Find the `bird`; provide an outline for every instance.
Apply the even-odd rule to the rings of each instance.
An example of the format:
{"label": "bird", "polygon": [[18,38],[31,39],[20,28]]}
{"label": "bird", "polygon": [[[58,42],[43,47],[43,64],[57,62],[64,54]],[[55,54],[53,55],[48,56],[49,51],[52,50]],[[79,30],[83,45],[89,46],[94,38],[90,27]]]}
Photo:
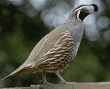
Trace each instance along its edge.
{"label": "bird", "polygon": [[7,78],[11,76],[16,75],[23,73],[35,73],[39,71],[43,72],[42,73],[43,79],[43,84],[50,84],[46,79],[45,72],[52,72],[56,74],[59,78],[61,80],[59,84],[65,84],[67,83],[59,73],[66,69],[75,58],[76,55],[81,42],[82,36],[83,38],[84,28],[83,21],[90,13],[91,15],[89,7],[92,6],[94,7],[94,11],[97,12],[98,10],[98,6],[96,4],[92,4],[88,5],[83,4],[78,6],[72,10],[70,11],[69,15],[65,21],[60,25],[53,30],[42,38],[36,45],[33,49],[25,62],[19,67],[7,76],[0,80],[2,80],[2,81]]}

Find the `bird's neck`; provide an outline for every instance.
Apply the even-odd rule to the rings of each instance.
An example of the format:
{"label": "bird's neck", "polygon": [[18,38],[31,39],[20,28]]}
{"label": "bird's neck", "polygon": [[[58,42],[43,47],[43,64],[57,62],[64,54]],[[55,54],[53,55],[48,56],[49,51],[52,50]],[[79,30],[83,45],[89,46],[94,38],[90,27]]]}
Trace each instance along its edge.
{"label": "bird's neck", "polygon": [[78,20],[74,17],[70,17],[66,19],[64,23],[66,22],[67,23],[68,21],[68,25],[77,25],[78,23],[82,23],[82,22]]}

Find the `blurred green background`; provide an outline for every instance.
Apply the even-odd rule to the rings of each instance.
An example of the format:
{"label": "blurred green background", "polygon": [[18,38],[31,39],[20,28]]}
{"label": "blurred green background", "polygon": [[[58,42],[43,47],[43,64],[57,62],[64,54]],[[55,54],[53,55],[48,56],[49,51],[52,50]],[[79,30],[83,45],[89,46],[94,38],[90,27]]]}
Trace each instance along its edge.
{"label": "blurred green background", "polygon": [[[98,5],[99,7],[99,13],[97,13],[94,21],[95,25],[93,24],[94,27],[90,27],[91,26],[91,21],[89,25],[86,22],[86,20],[87,22],[89,17],[85,19],[85,32],[80,46],[77,55],[75,59],[66,70],[64,70],[61,74],[64,79],[69,82],[100,82],[105,82],[110,81],[110,55],[110,49],[109,51],[110,45],[110,28],[109,24],[110,14],[110,0],[100,0],[96,1],[92,0],[88,1],[84,0],[83,3],[79,0],[54,0],[56,1],[50,0],[0,0],[0,79],[4,78],[6,76],[12,72],[17,68],[26,60],[30,53],[33,48],[41,38],[47,34],[52,30],[63,22],[65,21],[66,17],[71,9],[80,4],[89,4],[94,3]],[[5,80],[4,80],[2,88],[3,87],[15,87],[28,86],[33,85],[42,84],[41,79],[42,81],[42,75],[41,71],[36,73],[24,73],[19,75],[13,76]],[[46,73],[47,79],[48,82],[55,83],[59,83],[60,81],[58,77],[53,73]],[[92,36],[91,31],[95,31]],[[89,32],[90,28],[93,29]],[[61,13],[60,10],[60,6],[61,8]],[[56,17],[61,17],[59,18]]]}

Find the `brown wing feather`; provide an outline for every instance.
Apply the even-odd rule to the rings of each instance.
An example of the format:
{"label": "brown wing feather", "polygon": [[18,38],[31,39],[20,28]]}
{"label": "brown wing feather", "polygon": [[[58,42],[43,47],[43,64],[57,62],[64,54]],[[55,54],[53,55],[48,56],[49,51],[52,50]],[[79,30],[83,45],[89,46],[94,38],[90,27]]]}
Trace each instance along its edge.
{"label": "brown wing feather", "polygon": [[49,71],[53,71],[58,70],[60,71],[69,65],[73,58],[72,55],[72,53],[74,46],[73,38],[69,32],[70,31],[65,30],[67,31],[65,31],[59,34],[61,34],[61,35],[57,41],[55,43],[53,48],[52,48],[43,55],[43,57],[46,59],[42,59],[44,60],[38,65],[36,65],[37,61],[32,68],[33,73],[34,72],[39,70],[40,71],[44,71],[42,70]]}

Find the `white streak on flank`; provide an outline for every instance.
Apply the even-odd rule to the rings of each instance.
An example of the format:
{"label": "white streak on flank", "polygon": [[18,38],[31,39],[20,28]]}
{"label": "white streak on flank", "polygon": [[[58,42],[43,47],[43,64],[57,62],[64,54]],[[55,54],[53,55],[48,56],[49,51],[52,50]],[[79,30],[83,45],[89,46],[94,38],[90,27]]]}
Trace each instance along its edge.
{"label": "white streak on flank", "polygon": [[73,37],[70,35],[68,36],[66,37]]}
{"label": "white streak on flank", "polygon": [[63,41],[69,40],[69,38],[65,38]]}
{"label": "white streak on flank", "polygon": [[73,40],[73,38],[72,38],[66,38],[62,41]]}
{"label": "white streak on flank", "polygon": [[54,57],[61,56],[63,54],[56,54],[58,55],[54,55]]}
{"label": "white streak on flank", "polygon": [[70,53],[63,53],[67,55]]}
{"label": "white streak on flank", "polygon": [[44,60],[42,63],[46,62],[48,60]]}
{"label": "white streak on flank", "polygon": [[53,51],[48,54],[52,53],[56,53],[56,51]]}
{"label": "white streak on flank", "polygon": [[53,51],[49,52],[43,55],[45,56],[49,54],[56,53],[56,51]]}
{"label": "white streak on flank", "polygon": [[68,56],[63,54],[64,58],[65,57]]}
{"label": "white streak on flank", "polygon": [[64,57],[60,57],[60,59],[56,59],[55,61],[62,61],[60,60],[64,59]]}
{"label": "white streak on flank", "polygon": [[45,56],[53,52],[49,52],[55,49],[53,48],[51,49],[45,54],[42,56]]}
{"label": "white streak on flank", "polygon": [[[61,34],[65,34],[59,38],[55,44],[56,46],[60,40],[64,37],[66,36],[66,37],[70,34],[69,31],[65,30],[66,31],[61,33]],[[61,44],[61,46],[62,46],[62,45]]]}
{"label": "white streak on flank", "polygon": [[64,57],[60,57],[60,59],[64,59]]}
{"label": "white streak on flank", "polygon": [[49,50],[49,52],[55,49],[53,48]]}
{"label": "white streak on flank", "polygon": [[58,47],[53,50],[57,50],[63,47]]}
{"label": "white streak on flank", "polygon": [[62,44],[66,44],[68,42],[62,42]]}
{"label": "white streak on flank", "polygon": [[62,47],[62,49],[69,49],[66,47]]}
{"label": "white streak on flank", "polygon": [[63,34],[65,34],[65,32],[60,33]]}
{"label": "white streak on flank", "polygon": [[61,39],[62,38],[64,37],[64,35],[60,37],[55,44],[56,46],[58,43]]}
{"label": "white streak on flank", "polygon": [[51,59],[46,59],[47,61],[54,60],[56,59],[54,58],[49,58]]}
{"label": "white streak on flank", "polygon": [[56,62],[61,61],[61,59],[57,59],[55,60]]}
{"label": "white streak on flank", "polygon": [[61,45],[55,45],[55,47],[58,46],[60,47],[64,44],[59,44]]}
{"label": "white streak on flank", "polygon": [[55,62],[49,62],[52,64],[57,63]]}
{"label": "white streak on flank", "polygon": [[69,42],[69,44],[74,44],[74,42]]}
{"label": "white streak on flank", "polygon": [[51,59],[47,59],[43,61],[43,63],[47,61],[55,60],[55,58],[49,58]]}
{"label": "white streak on flank", "polygon": [[73,38],[69,38],[69,40],[73,40]]}
{"label": "white streak on flank", "polygon": [[66,35],[70,35],[70,33],[68,32],[66,33],[64,34]]}
{"label": "white streak on flank", "polygon": [[64,37],[68,35],[69,34],[65,34],[63,35]]}
{"label": "white streak on flank", "polygon": [[64,31],[69,33],[69,31],[67,30]]}
{"label": "white streak on flank", "polygon": [[33,63],[29,63],[26,67],[32,67]]}
{"label": "white streak on flank", "polygon": [[65,50],[59,50],[61,51],[57,51],[60,52],[65,52]]}
{"label": "white streak on flank", "polygon": [[65,30],[65,32],[60,33],[62,34],[70,34],[69,31]]}
{"label": "white streak on flank", "polygon": [[45,43],[47,39],[46,39],[42,45],[40,49],[36,55],[37,56],[41,50]]}

